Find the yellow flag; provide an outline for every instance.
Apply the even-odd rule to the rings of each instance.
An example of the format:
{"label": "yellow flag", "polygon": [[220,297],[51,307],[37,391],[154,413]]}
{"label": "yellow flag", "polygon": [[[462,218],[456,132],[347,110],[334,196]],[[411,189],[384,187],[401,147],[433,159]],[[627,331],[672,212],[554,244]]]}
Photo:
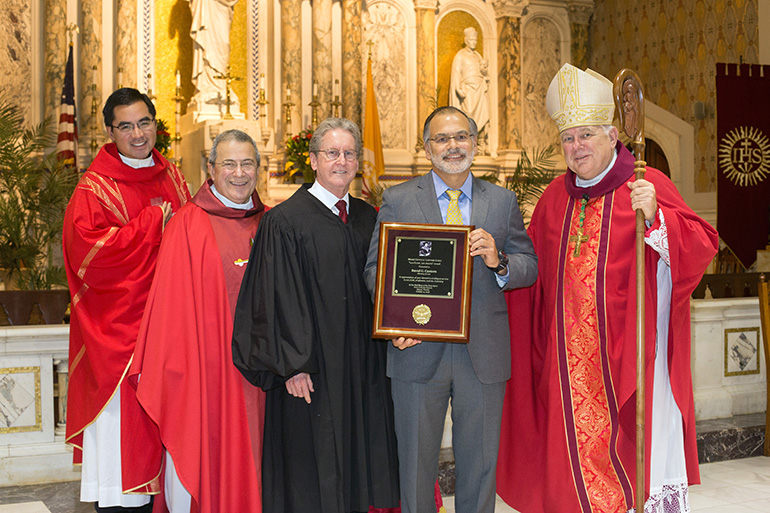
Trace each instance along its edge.
{"label": "yellow flag", "polygon": [[378,183],[378,178],[383,175],[385,170],[378,113],[373,82],[371,57],[369,57],[367,65],[365,119],[363,134],[363,159],[362,168],[363,176],[362,191],[364,196],[368,196],[373,187]]}

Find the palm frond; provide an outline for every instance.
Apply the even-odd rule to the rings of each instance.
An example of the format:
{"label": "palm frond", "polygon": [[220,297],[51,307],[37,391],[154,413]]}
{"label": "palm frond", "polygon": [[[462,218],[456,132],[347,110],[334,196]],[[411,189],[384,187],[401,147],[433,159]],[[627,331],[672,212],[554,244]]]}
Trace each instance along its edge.
{"label": "palm frond", "polygon": [[78,173],[55,159],[54,155],[45,156],[45,151],[55,147],[55,135],[52,124],[48,121],[27,127],[20,109],[0,93],[0,270],[16,276],[16,285],[23,288],[47,289],[55,285],[66,286],[66,278],[51,265],[49,256],[51,247],[60,244],[64,214],[67,203],[77,183]]}

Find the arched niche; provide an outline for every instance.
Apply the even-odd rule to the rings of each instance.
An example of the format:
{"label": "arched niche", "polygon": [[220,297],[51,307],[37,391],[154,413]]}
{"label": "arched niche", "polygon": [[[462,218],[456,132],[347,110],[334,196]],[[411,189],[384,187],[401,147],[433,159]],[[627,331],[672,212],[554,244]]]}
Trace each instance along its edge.
{"label": "arched niche", "polygon": [[497,54],[498,50],[497,30],[494,9],[486,2],[473,2],[466,0],[456,0],[440,4],[439,12],[436,18],[434,39],[435,43],[435,67],[436,73],[435,82],[439,87],[438,96],[443,99],[436,102],[438,106],[447,104],[449,76],[454,55],[463,47],[464,39],[463,29],[468,25],[462,26],[458,25],[447,31],[453,35],[450,39],[440,36],[446,28],[446,23],[451,23],[453,17],[460,19],[466,15],[475,22],[474,28],[479,32],[479,37],[477,49],[489,63],[489,75],[490,79],[488,92],[490,116],[488,138],[488,148],[491,155],[496,155],[498,140],[497,82],[494,78],[498,72]]}

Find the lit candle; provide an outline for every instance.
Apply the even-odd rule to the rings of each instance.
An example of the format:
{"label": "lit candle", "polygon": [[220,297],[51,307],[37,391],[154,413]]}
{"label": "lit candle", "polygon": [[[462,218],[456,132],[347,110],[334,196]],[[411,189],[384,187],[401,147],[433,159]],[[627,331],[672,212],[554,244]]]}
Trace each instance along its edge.
{"label": "lit candle", "polygon": [[260,89],[265,89],[265,81],[264,74],[260,74]]}
{"label": "lit candle", "polygon": [[291,88],[289,87],[287,87],[287,100],[290,100],[291,94]]}
{"label": "lit candle", "polygon": [[176,72],[175,77],[176,75],[176,87],[180,87],[181,85],[181,77],[180,70],[177,69]]}
{"label": "lit candle", "polygon": [[318,95],[318,90],[317,92],[318,86],[318,85],[316,81],[314,81],[313,84],[313,95],[314,97]]}

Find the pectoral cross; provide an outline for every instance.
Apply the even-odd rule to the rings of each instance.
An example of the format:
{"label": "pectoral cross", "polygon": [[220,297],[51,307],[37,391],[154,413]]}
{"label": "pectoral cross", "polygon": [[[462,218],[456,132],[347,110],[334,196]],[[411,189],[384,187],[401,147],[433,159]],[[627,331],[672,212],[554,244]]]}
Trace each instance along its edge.
{"label": "pectoral cross", "polygon": [[577,234],[569,237],[569,241],[576,242],[575,247],[573,254],[573,257],[578,257],[580,252],[581,244],[584,242],[588,242],[589,238],[588,236],[584,235],[582,231],[582,226]]}
{"label": "pectoral cross", "polygon": [[589,237],[583,234],[583,226],[586,214],[586,207],[589,200],[589,194],[583,194],[581,201],[580,212],[578,222],[578,230],[577,234],[569,237],[569,241],[576,241],[573,257],[578,257],[579,255],[581,246],[583,242],[588,242]]}

